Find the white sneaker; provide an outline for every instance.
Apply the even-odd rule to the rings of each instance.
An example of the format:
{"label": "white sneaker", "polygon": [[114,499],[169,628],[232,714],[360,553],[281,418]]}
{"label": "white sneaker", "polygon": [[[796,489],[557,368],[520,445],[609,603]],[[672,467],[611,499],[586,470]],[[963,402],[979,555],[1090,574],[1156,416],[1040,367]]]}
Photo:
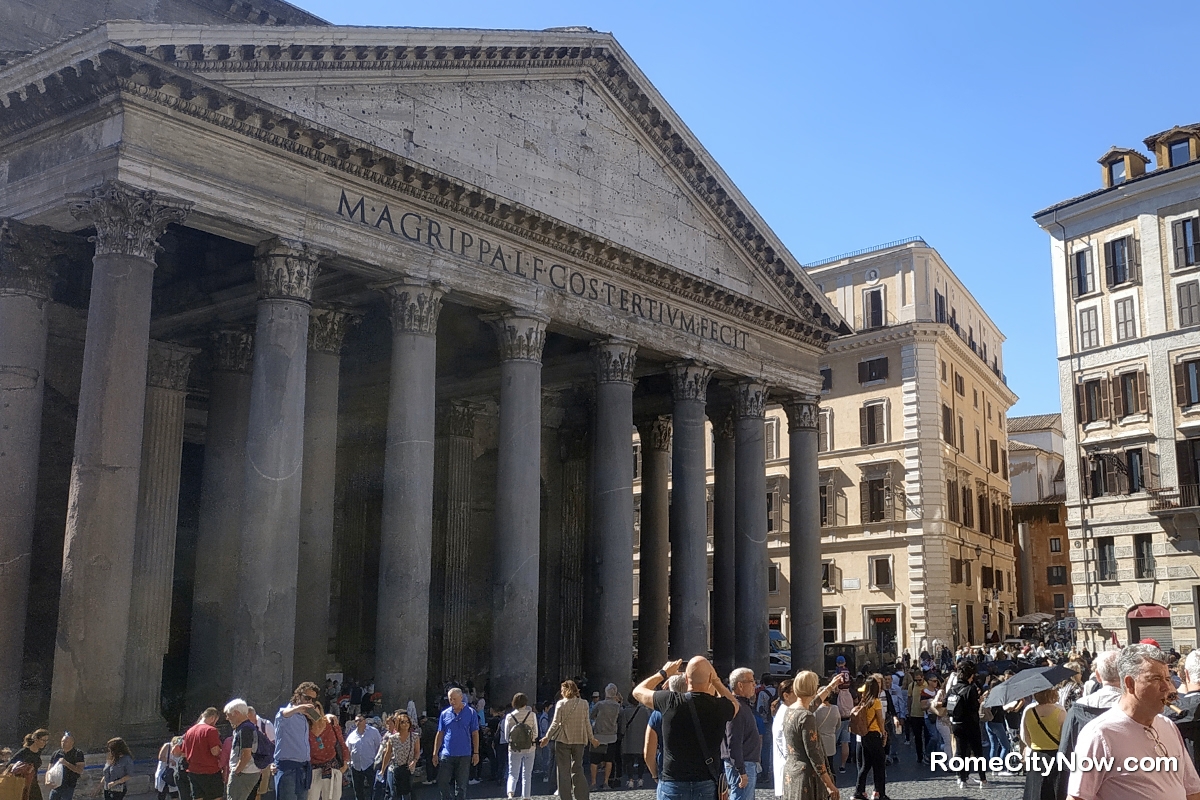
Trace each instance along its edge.
{"label": "white sneaker", "polygon": [[986,788],[987,784],[986,779],[975,776],[973,776],[972,781],[982,788]]}
{"label": "white sneaker", "polygon": [[469,785],[478,785],[481,781],[477,779],[471,779],[468,781]]}
{"label": "white sneaker", "polygon": [[1016,774],[1006,769],[998,772],[997,775],[1001,777],[1011,777]]}
{"label": "white sneaker", "polygon": [[960,777],[956,779],[957,787],[960,789],[965,789],[966,784],[964,780]]}

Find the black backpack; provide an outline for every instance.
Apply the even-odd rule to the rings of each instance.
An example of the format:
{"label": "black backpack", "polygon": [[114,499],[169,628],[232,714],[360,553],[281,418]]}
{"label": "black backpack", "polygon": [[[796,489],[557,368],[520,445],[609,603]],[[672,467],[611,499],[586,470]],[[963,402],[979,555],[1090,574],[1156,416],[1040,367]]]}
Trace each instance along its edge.
{"label": "black backpack", "polygon": [[515,751],[526,751],[534,747],[534,738],[532,730],[527,723],[533,712],[527,708],[526,713],[522,721],[518,721],[513,711],[514,724],[508,735],[508,741],[511,749]]}
{"label": "black backpack", "polygon": [[255,747],[252,756],[255,766],[260,769],[267,769],[273,763],[275,746],[262,727],[255,725]]}
{"label": "black backpack", "polygon": [[946,707],[950,721],[957,724],[970,722],[973,714],[977,719],[978,713],[978,700],[975,687],[971,682],[958,681],[946,696]]}

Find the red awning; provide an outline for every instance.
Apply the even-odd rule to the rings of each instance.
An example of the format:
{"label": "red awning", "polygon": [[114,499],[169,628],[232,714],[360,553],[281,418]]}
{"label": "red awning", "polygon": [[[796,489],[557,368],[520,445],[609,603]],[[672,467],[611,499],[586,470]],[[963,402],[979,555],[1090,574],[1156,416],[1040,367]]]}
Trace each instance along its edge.
{"label": "red awning", "polygon": [[1143,604],[1135,607],[1127,613],[1127,618],[1132,619],[1170,619],[1170,614],[1169,610],[1161,606],[1153,604]]}

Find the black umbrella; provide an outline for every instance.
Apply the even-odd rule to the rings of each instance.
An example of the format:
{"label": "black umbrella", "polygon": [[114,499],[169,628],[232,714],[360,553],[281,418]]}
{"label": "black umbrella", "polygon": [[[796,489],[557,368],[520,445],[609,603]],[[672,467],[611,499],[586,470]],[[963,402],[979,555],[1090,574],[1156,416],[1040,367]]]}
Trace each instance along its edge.
{"label": "black umbrella", "polygon": [[1074,678],[1077,674],[1074,670],[1059,666],[1051,666],[1024,670],[992,688],[984,704],[985,707],[996,707],[1031,696],[1040,691],[1053,688],[1064,681]]}
{"label": "black umbrella", "polygon": [[980,665],[981,670],[985,669],[990,674],[995,675],[999,675],[1010,669],[1016,671],[1020,668],[1016,661],[1010,660],[987,661]]}

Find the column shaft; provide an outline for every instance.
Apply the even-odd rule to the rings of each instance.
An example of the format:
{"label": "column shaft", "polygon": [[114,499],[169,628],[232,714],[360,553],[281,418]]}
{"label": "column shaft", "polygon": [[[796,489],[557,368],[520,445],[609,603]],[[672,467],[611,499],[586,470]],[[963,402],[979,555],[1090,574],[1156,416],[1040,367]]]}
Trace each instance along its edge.
{"label": "column shaft", "polygon": [[593,345],[593,355],[597,371],[597,387],[595,425],[595,475],[593,483],[593,520],[596,552],[595,577],[600,612],[595,637],[598,644],[591,674],[598,685],[614,684],[625,687],[632,677],[633,611],[633,466],[632,451],[634,366],[636,346],[630,342],[612,339]]}
{"label": "column shaft", "polygon": [[48,267],[57,250],[50,245],[55,232],[10,221],[0,227],[0,475],[6,476],[0,482],[0,607],[6,610],[0,618],[0,707],[9,710],[0,716],[0,741],[18,741],[20,732],[17,727],[37,488],[47,332],[47,308],[51,288]]}
{"label": "column shaft", "polygon": [[247,331],[227,330],[213,334],[213,369],[210,382],[202,474],[188,672],[186,714],[190,719],[215,702],[214,698],[232,697],[233,652],[241,515],[245,485],[245,458],[249,420],[253,334]]}
{"label": "column shaft", "polygon": [[101,745],[113,733],[113,724],[121,719],[137,510],[155,245],[167,224],[185,219],[187,206],[110,182],[89,196],[72,200],[71,211],[77,218],[93,223],[97,231],[69,499],[50,714],[52,729],[70,729],[85,750]]}
{"label": "column shaft", "polygon": [[311,290],[319,254],[303,244],[274,239],[259,245],[255,260],[260,297],[257,308],[248,431],[244,465],[244,485],[233,659],[235,665],[233,691],[266,709],[281,705],[291,696],[294,658],[307,353]]}
{"label": "column shaft", "polygon": [[759,384],[740,382],[736,392],[735,490],[735,615],[734,660],[737,667],[749,667],[758,675],[769,670],[769,633],[767,525],[764,424],[766,388]]}
{"label": "column shaft", "polygon": [[194,349],[153,341],[150,346],[142,445],[138,514],[134,545],[134,576],[129,613],[130,636],[126,648],[123,721],[126,725],[123,736],[133,741],[154,741],[167,731],[161,711],[161,691],[163,660],[168,648],[171,611],[187,381]]}
{"label": "column shaft", "polygon": [[296,582],[305,589],[297,594],[295,645],[292,671],[297,681],[309,680],[322,685],[329,665],[328,641],[329,637],[330,592],[332,579],[340,357],[345,331],[355,318],[340,310],[314,309],[309,319],[306,373],[302,482],[299,539],[299,570]]}
{"label": "column shaft", "polygon": [[735,426],[732,410],[728,409],[714,421],[713,554],[713,598],[712,643],[714,663],[719,675],[726,678],[734,668],[734,632],[738,621],[736,616],[735,523],[736,470],[735,449]]}
{"label": "column shaft", "polygon": [[475,416],[478,408],[466,402],[452,402],[444,414],[445,480],[445,504],[444,529],[441,546],[444,552],[445,575],[444,588],[442,677],[465,681],[467,670],[467,651],[466,634],[469,615],[470,586],[468,567],[471,523],[472,479]]}
{"label": "column shaft", "polygon": [[561,586],[559,600],[561,605],[560,658],[562,676],[579,676],[583,671],[584,560],[585,541],[587,534],[587,508],[588,444],[586,434],[581,430],[571,430],[563,434],[564,440],[562,518],[562,535],[560,551]]}
{"label": "column shaft", "polygon": [[671,657],[687,659],[707,652],[709,648],[708,623],[709,612],[707,536],[707,501],[705,447],[705,403],[707,386],[712,370],[704,365],[685,363],[670,366],[674,402],[672,419],[673,437],[672,463],[670,620],[669,631]]}
{"label": "column shaft", "polygon": [[505,315],[491,319],[499,341],[501,356],[497,478],[493,636],[492,661],[492,694],[505,699],[518,692],[534,693],[537,685],[537,639],[540,527],[541,355],[545,339],[546,318],[531,315]]}
{"label": "column shaft", "polygon": [[408,279],[386,287],[391,309],[393,331],[380,555],[375,677],[378,690],[401,707],[410,699],[423,704],[427,684],[433,501],[435,417],[436,329],[443,291],[438,287]]}
{"label": "column shaft", "polygon": [[798,396],[785,401],[784,407],[789,419],[790,612],[791,622],[792,665],[794,670],[812,670],[821,674],[824,669],[823,606],[821,587],[822,563],[819,494],[818,435],[818,410],[816,397]]}
{"label": "column shaft", "polygon": [[639,425],[642,464],[641,477],[641,515],[639,553],[638,675],[648,675],[660,668],[668,659],[668,590],[670,549],[669,532],[670,505],[668,488],[669,454],[671,439],[671,418],[660,417]]}

